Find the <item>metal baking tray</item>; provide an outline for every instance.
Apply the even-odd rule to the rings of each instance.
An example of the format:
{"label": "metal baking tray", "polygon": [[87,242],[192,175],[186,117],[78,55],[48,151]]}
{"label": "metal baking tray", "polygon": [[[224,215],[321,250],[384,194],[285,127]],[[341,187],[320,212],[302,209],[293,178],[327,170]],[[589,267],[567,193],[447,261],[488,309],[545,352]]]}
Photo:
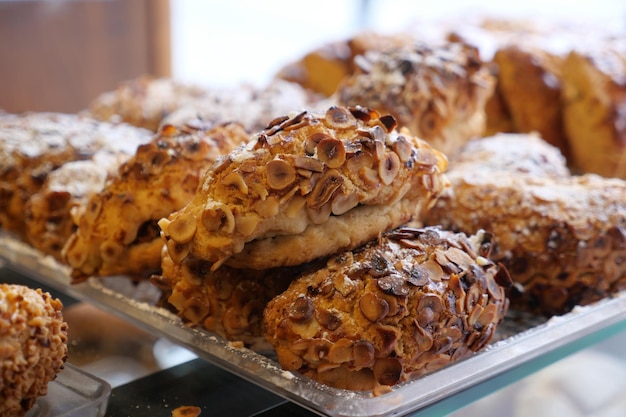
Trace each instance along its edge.
{"label": "metal baking tray", "polygon": [[158,293],[147,282],[136,288],[132,285],[119,285],[126,278],[104,279],[91,278],[78,285],[69,285],[69,271],[50,257],[45,256],[29,246],[9,236],[0,234],[0,259],[4,260],[5,266],[27,275],[44,284],[117,315],[153,333],[171,340],[189,349],[201,357],[249,381],[321,415],[355,417],[362,416],[417,415],[448,401],[454,403],[449,412],[488,393],[475,387],[492,385],[487,391],[499,388],[570,353],[588,346],[609,335],[626,328],[626,291],[584,307],[578,307],[568,314],[547,319],[512,311],[502,323],[490,345],[483,351],[440,370],[394,387],[389,393],[377,397],[367,393],[331,388],[295,373],[284,371],[273,358],[245,348],[238,347],[207,331],[186,326],[176,315],[165,309],[153,306]]}
{"label": "metal baking tray", "polygon": [[111,387],[107,382],[90,374],[67,362],[56,378],[48,384],[48,393],[44,396],[39,398],[37,402],[24,417],[104,417],[106,411],[111,392]]}

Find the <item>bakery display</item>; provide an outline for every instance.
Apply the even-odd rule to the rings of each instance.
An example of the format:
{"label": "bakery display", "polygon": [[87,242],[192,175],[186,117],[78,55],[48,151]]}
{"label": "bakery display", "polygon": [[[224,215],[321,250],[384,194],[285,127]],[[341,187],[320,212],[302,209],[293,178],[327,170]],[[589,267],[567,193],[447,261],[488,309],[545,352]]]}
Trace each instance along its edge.
{"label": "bakery display", "polygon": [[157,224],[158,220],[185,205],[194,194],[203,173],[219,156],[247,141],[249,136],[243,127],[234,122],[221,125],[200,124],[177,127],[167,125],[148,143],[139,147],[133,157],[120,166],[110,177],[101,191],[90,196],[88,200],[74,215],[77,228],[68,240],[62,251],[63,260],[71,267],[73,282],[79,282],[90,276],[127,275],[145,278],[160,269],[160,254],[162,245]]}
{"label": "bakery display", "polygon": [[71,114],[30,112],[22,114],[0,114],[0,227],[22,238],[25,236],[25,223],[24,219],[25,205],[29,198],[40,189],[46,178],[50,173],[68,161],[88,159],[99,150],[107,149],[113,152],[120,151],[132,153],[138,144],[147,142],[151,136],[148,131],[128,125],[101,122],[85,117]]}
{"label": "bakery display", "polygon": [[[356,250],[337,254],[329,259],[325,267],[298,277],[287,290],[268,303],[264,318],[268,339],[275,348],[279,362],[284,369],[298,372],[334,387],[355,390],[371,390],[381,386],[391,386],[445,366],[485,347],[507,311],[508,301],[498,280],[498,267],[489,260],[490,235],[482,232],[470,237],[434,228],[399,228]],[[506,276],[501,281],[506,286]]]}
{"label": "bakery display", "polygon": [[176,262],[181,262],[189,255],[211,262],[214,270],[224,263],[239,268],[263,269],[281,266],[298,265],[343,249],[351,249],[369,241],[383,231],[395,228],[415,217],[420,217],[447,185],[444,173],[447,163],[445,156],[406,130],[397,130],[394,118],[363,107],[344,107],[332,106],[324,113],[303,112],[278,118],[264,130],[254,135],[250,141],[219,160],[205,175],[197,192],[188,205],[158,222],[167,241],[168,255]]}
{"label": "bakery display", "polygon": [[[141,76],[99,96],[80,114],[30,113],[15,115],[0,113],[0,229],[13,249],[27,248],[43,261],[31,270],[57,265],[73,286],[117,294],[116,282],[123,281],[130,291],[145,285],[154,293],[128,303],[166,319],[177,340],[192,346],[223,342],[220,348],[261,354],[279,370],[281,379],[347,390],[349,395],[372,398],[399,390],[408,382],[464,359],[509,335],[500,325],[508,321],[541,320],[612,297],[626,288],[626,184],[624,178],[623,80],[626,70],[619,43],[602,38],[592,51],[569,39],[559,52],[547,43],[548,33],[528,23],[516,25],[490,19],[473,28],[452,24],[438,28],[439,37],[430,41],[411,31],[386,34],[367,32],[321,46],[281,69],[266,85],[213,88],[194,86],[171,79]],[[0,353],[7,352],[0,337]]]}
{"label": "bakery display", "polygon": [[67,325],[63,319],[61,302],[51,297],[49,293],[23,286],[0,283],[0,414],[4,417],[20,417],[33,407],[37,399],[47,393],[48,385],[62,369],[67,359]]}
{"label": "bakery display", "polygon": [[460,42],[445,42],[441,44],[414,43],[412,46],[381,51],[369,51],[355,59],[357,66],[354,74],[343,80],[336,93],[338,102],[343,105],[363,105],[395,116],[400,126],[405,126],[414,134],[430,143],[445,154],[450,155],[472,138],[481,136],[485,129],[485,103],[492,94],[495,80],[487,66],[482,62],[477,48]]}
{"label": "bakery display", "polygon": [[[518,286],[509,293],[512,307],[547,315],[564,314],[577,305],[586,305],[624,289],[626,282],[626,266],[623,261],[626,253],[626,181],[606,178],[591,174],[572,176],[554,172],[554,164],[539,153],[533,159],[529,154],[521,167],[513,161],[507,164],[498,164],[503,159],[497,156],[495,165],[487,158],[471,160],[475,152],[469,149],[470,160],[456,166],[452,160],[448,174],[451,184],[450,192],[444,193],[427,216],[427,223],[441,225],[445,228],[470,233],[483,229],[494,234],[492,260],[503,263]],[[495,140],[507,141],[506,134]]]}
{"label": "bakery display", "polygon": [[626,100],[626,83],[624,79],[626,72],[626,47],[623,39],[610,42],[599,43],[587,48],[579,48],[571,51],[567,56],[562,66],[563,78],[563,119],[572,153],[572,165],[581,172],[590,172],[609,177],[626,178],[626,131],[624,111]]}

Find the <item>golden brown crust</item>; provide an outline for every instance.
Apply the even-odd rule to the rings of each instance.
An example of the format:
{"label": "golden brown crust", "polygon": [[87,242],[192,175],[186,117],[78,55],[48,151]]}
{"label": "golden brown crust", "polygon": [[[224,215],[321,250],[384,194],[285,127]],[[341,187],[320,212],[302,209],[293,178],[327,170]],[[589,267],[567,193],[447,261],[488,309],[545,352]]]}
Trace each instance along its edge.
{"label": "golden brown crust", "polygon": [[307,53],[295,62],[290,63],[281,69],[275,76],[279,79],[283,79],[300,84],[305,88],[327,97],[331,97],[345,78],[353,74],[356,68],[354,62],[355,57],[364,54],[369,51],[381,51],[411,44],[414,40],[413,36],[401,33],[397,34],[384,34],[373,31],[362,31],[347,39],[327,43]]}
{"label": "golden brown crust", "polygon": [[567,57],[563,65],[563,97],[564,105],[563,118],[572,153],[572,165],[581,171],[594,173],[608,177],[626,178],[626,126],[624,122],[624,109],[626,105],[626,59],[624,55],[626,48],[615,43],[606,42],[595,46],[594,50],[574,50]]}
{"label": "golden brown crust", "polygon": [[483,233],[470,237],[433,228],[416,229],[404,227],[393,231],[357,250],[338,254],[330,258],[325,268],[306,273],[295,280],[287,290],[269,303],[263,316],[268,339],[276,350],[279,362],[284,369],[299,372],[323,383],[339,388],[358,390],[370,390],[380,386],[389,386],[438,369],[450,363],[468,356],[486,346],[507,310],[508,304],[503,288],[496,282],[497,266],[487,259],[490,238]]}
{"label": "golden brown crust", "polygon": [[147,144],[140,146],[132,158],[120,166],[116,173],[110,177],[102,191],[91,196],[81,211],[76,213],[75,222],[78,228],[68,241],[63,250],[63,257],[72,269],[73,282],[78,282],[92,275],[101,276],[125,274],[141,277],[146,277],[160,269],[160,253],[163,243],[160,238],[157,223],[159,219],[182,207],[194,194],[201,176],[219,155],[226,153],[248,139],[248,133],[238,123],[214,126],[184,126],[179,129],[167,125]]}
{"label": "golden brown crust", "polygon": [[[277,242],[283,239],[300,238],[319,247],[314,256],[324,256],[344,247],[331,242],[309,242],[310,231],[323,230],[330,236],[334,233],[329,224],[351,218],[350,212],[368,206],[380,208],[401,201],[409,201],[388,226],[394,228],[420,214],[446,186],[444,171],[447,164],[446,158],[423,141],[410,135],[407,131],[396,131],[394,119],[364,108],[349,108],[332,106],[323,115],[304,112],[275,120],[268,129],[254,135],[252,141],[220,160],[207,172],[202,185],[191,202],[182,209],[160,222],[172,258],[180,262],[189,254],[216,264],[216,268],[224,262],[230,263],[232,256],[242,252],[249,242],[270,238]],[[274,251],[273,245],[268,245],[268,252],[257,250],[255,259],[275,257],[274,267],[300,264],[312,260],[310,252]],[[354,227],[363,226],[366,219],[353,215],[348,246],[359,245],[373,238],[383,230],[379,229],[356,240]],[[255,263],[253,259],[242,256],[232,260],[237,266],[258,269],[270,267]]]}
{"label": "golden brown crust", "polygon": [[492,94],[495,81],[491,73],[481,60],[477,49],[462,43],[448,42],[431,46],[418,42],[409,47],[382,51],[371,51],[355,61],[359,67],[353,75],[344,80],[337,92],[337,101],[343,105],[364,105],[395,116],[401,126],[406,126],[413,134],[430,142],[433,146],[446,154],[451,155],[470,139],[482,135],[485,128],[485,103]]}
{"label": "golden brown crust", "polygon": [[616,179],[607,179],[595,175],[571,176],[552,175],[552,169],[544,170],[540,167],[526,172],[514,169],[494,168],[479,163],[455,166],[453,162],[448,175],[452,184],[451,192],[442,195],[428,215],[427,224],[439,224],[446,228],[472,233],[479,229],[487,230],[495,235],[492,258],[506,266],[512,277],[520,286],[522,292],[511,291],[511,301],[516,307],[550,315],[567,312],[577,304],[588,304],[626,287],[626,266],[623,260],[626,255],[626,182]]}
{"label": "golden brown crust", "polygon": [[562,120],[561,93],[562,88],[561,73],[562,56],[550,53],[537,47],[520,44],[506,45],[498,49],[494,55],[493,62],[498,66],[497,83],[499,91],[511,118],[513,126],[513,131],[523,133],[536,132],[549,143],[559,148],[564,155],[568,155],[569,151],[564,132]]}
{"label": "golden brown crust", "polygon": [[113,151],[126,151],[130,154],[140,144],[149,140],[150,135],[148,131],[127,125],[118,125],[97,121],[86,117],[68,114],[54,113],[26,113],[22,114],[0,114],[0,227],[23,238],[25,233],[25,204],[32,195],[39,190],[50,173],[65,163],[71,161],[88,159],[99,150],[106,149]]}
{"label": "golden brown crust", "polygon": [[62,369],[67,359],[67,326],[62,317],[62,304],[58,299],[54,299],[47,293],[20,285],[0,284],[0,415],[7,417],[20,417],[33,407],[37,399],[47,393],[48,385]]}

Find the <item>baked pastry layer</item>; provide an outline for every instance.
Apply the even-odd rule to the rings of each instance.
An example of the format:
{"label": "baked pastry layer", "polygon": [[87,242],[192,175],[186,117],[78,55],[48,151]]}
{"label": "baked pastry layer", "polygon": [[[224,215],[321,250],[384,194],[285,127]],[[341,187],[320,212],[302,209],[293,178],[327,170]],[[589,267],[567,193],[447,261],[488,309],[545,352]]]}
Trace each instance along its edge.
{"label": "baked pastry layer", "polygon": [[[351,108],[332,106],[324,113],[318,114],[305,111],[276,119],[267,129],[253,136],[251,141],[222,158],[208,171],[191,202],[159,223],[167,242],[169,254],[175,262],[180,262],[188,255],[214,263],[214,269],[225,263],[255,269],[303,264],[315,258],[358,246],[373,238],[386,229],[394,228],[421,214],[446,187],[445,170],[447,163],[446,157],[405,130],[396,131],[394,118],[360,107]],[[309,246],[314,250],[293,251],[294,239],[299,241],[298,248]],[[242,254],[247,245],[253,245],[254,257]],[[331,236],[346,231],[347,235],[335,240]],[[386,211],[389,204],[400,210]]]}
{"label": "baked pastry layer", "polygon": [[379,51],[370,51],[354,60],[357,66],[355,73],[344,80],[337,90],[337,102],[342,105],[363,105],[395,116],[400,126],[405,126],[415,135],[431,143],[434,147],[448,155],[453,153],[470,139],[482,135],[485,128],[485,103],[492,94],[495,82],[493,75],[481,60],[477,48],[461,43],[446,42],[441,44],[431,45],[416,43],[406,47]]}
{"label": "baked pastry layer", "polygon": [[221,155],[248,140],[249,134],[238,124],[205,125],[175,127],[166,126],[148,143],[139,147],[133,157],[123,164],[110,177],[101,191],[91,196],[82,209],[75,213],[76,230],[68,240],[63,250],[63,258],[71,268],[74,282],[79,282],[92,275],[101,276],[125,274],[138,277],[147,277],[160,269],[160,254],[163,242],[159,236],[157,221],[184,206],[194,195],[204,171]]}
{"label": "baked pastry layer", "polygon": [[486,346],[507,310],[508,304],[503,287],[498,284],[498,267],[487,258],[490,245],[489,235],[482,232],[469,237],[435,228],[420,229],[401,227],[360,248],[330,257],[325,267],[299,276],[287,289],[268,304],[263,316],[268,339],[276,350],[279,362],[285,370],[296,371],[331,386],[355,390],[369,390],[392,385],[438,369],[468,356]]}
{"label": "baked pastry layer", "polygon": [[441,196],[427,217],[427,223],[441,225],[445,228],[471,233],[481,228],[494,234],[492,260],[504,264],[518,286],[510,292],[511,302],[515,307],[549,315],[565,313],[577,305],[585,305],[623,289],[626,285],[626,207],[626,181],[606,178],[591,174],[576,176],[554,175],[553,165],[537,154],[534,160],[545,165],[536,164],[533,170],[518,170],[519,164],[511,163],[509,167],[490,163],[486,160],[456,165],[453,160],[448,175],[452,185],[449,192]]}
{"label": "baked pastry layer", "polygon": [[31,113],[18,114],[0,114],[0,226],[24,239],[25,231],[25,204],[32,195],[39,190],[50,173],[65,163],[70,161],[90,159],[99,150],[106,149],[112,152],[120,152],[133,153],[138,145],[147,142],[151,135],[149,131],[128,125],[106,123],[78,115],[57,113]]}

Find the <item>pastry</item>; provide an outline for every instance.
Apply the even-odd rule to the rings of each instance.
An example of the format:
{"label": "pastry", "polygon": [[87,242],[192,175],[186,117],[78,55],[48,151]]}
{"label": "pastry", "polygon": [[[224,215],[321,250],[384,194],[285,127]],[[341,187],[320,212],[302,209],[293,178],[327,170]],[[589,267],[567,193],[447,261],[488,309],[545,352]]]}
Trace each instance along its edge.
{"label": "pastry", "polygon": [[282,266],[298,265],[343,249],[354,248],[376,237],[380,232],[394,228],[421,214],[446,187],[445,171],[447,163],[445,156],[405,130],[396,130],[395,119],[361,107],[348,108],[332,106],[324,113],[301,112],[275,119],[267,129],[254,135],[250,142],[220,159],[206,174],[198,191],[189,204],[159,222],[171,257],[176,262],[181,262],[188,255],[210,262],[214,269],[224,263],[237,268],[263,269]]}
{"label": "pastry", "polygon": [[[456,172],[490,171],[496,173],[532,175],[543,177],[565,178],[571,175],[567,165],[567,160],[558,148],[548,143],[538,135],[533,133],[499,133],[492,136],[471,141],[463,147],[461,151],[450,161],[451,168]],[[448,191],[454,191],[451,187]]]}
{"label": "pastry", "polygon": [[25,239],[29,244],[43,253],[52,256],[59,261],[62,261],[61,251],[66,242],[76,228],[72,212],[80,210],[91,194],[99,192],[104,186],[107,175],[115,170],[132,155],[123,152],[113,153],[106,151],[99,151],[89,160],[74,161],[68,162],[50,173],[39,190],[32,195],[25,205]]}
{"label": "pastry", "polygon": [[452,230],[470,233],[483,229],[494,234],[492,259],[503,264],[517,285],[509,293],[511,304],[517,308],[545,315],[563,314],[577,305],[585,305],[616,292],[626,287],[626,206],[626,182],[618,179],[608,179],[592,174],[572,176],[554,172],[554,166],[545,158],[539,157],[530,162],[530,155],[524,164],[491,164],[486,160],[456,165],[452,162],[448,174],[451,184],[450,191],[443,194],[426,216],[425,222]]}
{"label": "pastry", "polygon": [[564,61],[562,70],[563,84],[563,119],[571,150],[572,164],[576,170],[594,173],[608,177],[615,177],[626,179],[626,117],[625,113],[626,99],[626,60],[625,55],[626,47],[622,39],[621,44],[617,41],[597,43],[591,48],[580,48],[572,51]]}
{"label": "pastry", "polygon": [[383,386],[391,386],[441,368],[471,355],[487,345],[506,312],[508,304],[502,284],[507,286],[506,275],[498,276],[499,268],[488,259],[490,243],[489,234],[481,232],[469,237],[435,228],[405,228],[394,230],[358,249],[338,254],[330,258],[326,267],[298,277],[285,292],[270,301],[263,315],[268,340],[275,348],[280,366],[287,371],[295,371],[332,387],[355,390],[376,390]]}
{"label": "pastry", "polygon": [[15,285],[0,283],[0,415],[4,417],[20,417],[33,407],[38,398],[47,393],[48,385],[62,369],[67,359],[67,325],[63,319],[61,302],[51,297],[49,293],[21,285]]}
{"label": "pastry", "polygon": [[539,46],[518,44],[501,46],[496,52],[492,61],[498,66],[497,79],[498,90],[503,100],[511,118],[513,131],[523,133],[536,132],[549,143],[559,148],[564,155],[569,155],[568,145],[564,132],[562,120],[561,95],[562,86],[561,73],[562,56],[548,52]]}
{"label": "pastry", "polygon": [[22,114],[0,114],[0,227],[23,239],[25,232],[25,204],[32,195],[40,189],[49,173],[69,161],[89,159],[93,154],[102,149],[132,153],[139,144],[147,142],[151,135],[149,131],[128,125],[107,123],[76,115],[56,113],[26,113]]}
{"label": "pastry", "polygon": [[366,31],[358,33],[344,40],[333,41],[322,45],[309,52],[294,62],[289,63],[276,74],[276,78],[298,83],[307,89],[330,98],[336,91],[343,79],[353,74],[355,70],[354,60],[356,56],[361,55],[369,51],[381,51],[407,45],[413,42],[413,37],[405,34],[386,34],[370,31]]}
{"label": "pastry", "polygon": [[198,326],[217,334],[230,341],[238,341],[255,350],[268,352],[267,343],[264,339],[262,324],[263,310],[270,300],[285,290],[294,278],[310,266],[304,265],[263,270],[239,269],[223,266],[216,270],[211,269],[212,264],[204,260],[189,256],[179,263],[174,262],[165,249],[162,259],[162,274],[151,276],[151,282],[163,291],[164,306],[172,308],[188,326]]}
{"label": "pastry", "polygon": [[198,86],[177,81],[169,78],[144,75],[139,77],[125,81],[111,91],[104,92],[89,103],[86,114],[99,120],[119,122],[124,122],[154,131],[158,130],[163,118],[186,103],[207,96],[208,89]]}
{"label": "pastry", "polygon": [[63,260],[71,267],[73,282],[77,283],[91,276],[128,275],[144,279],[160,269],[160,254],[163,243],[159,235],[158,220],[185,205],[195,193],[200,177],[218,156],[247,141],[249,136],[245,129],[237,124],[231,123],[223,125],[186,125],[179,128],[166,126],[148,143],[139,147],[133,157],[125,163],[109,178],[101,191],[91,196],[80,211],[75,214],[76,231],[71,235],[62,251]]}
{"label": "pastry", "polygon": [[435,45],[416,43],[409,47],[381,51],[371,51],[355,59],[357,70],[340,85],[337,92],[338,103],[342,105],[363,105],[395,116],[400,126],[405,126],[415,135],[429,142],[433,147],[450,156],[469,140],[482,135],[485,128],[485,103],[492,94],[495,80],[488,68],[480,59],[478,49],[462,43],[447,42]]}
{"label": "pastry", "polygon": [[241,124],[250,132],[256,132],[266,127],[268,123],[276,117],[294,110],[309,108],[316,105],[322,98],[307,91],[298,84],[282,80],[274,80],[262,88],[249,85],[241,85],[235,88],[224,89],[213,91],[202,98],[191,100],[163,118],[162,124],[171,124],[177,126],[195,120],[216,123],[230,121],[235,121]]}

